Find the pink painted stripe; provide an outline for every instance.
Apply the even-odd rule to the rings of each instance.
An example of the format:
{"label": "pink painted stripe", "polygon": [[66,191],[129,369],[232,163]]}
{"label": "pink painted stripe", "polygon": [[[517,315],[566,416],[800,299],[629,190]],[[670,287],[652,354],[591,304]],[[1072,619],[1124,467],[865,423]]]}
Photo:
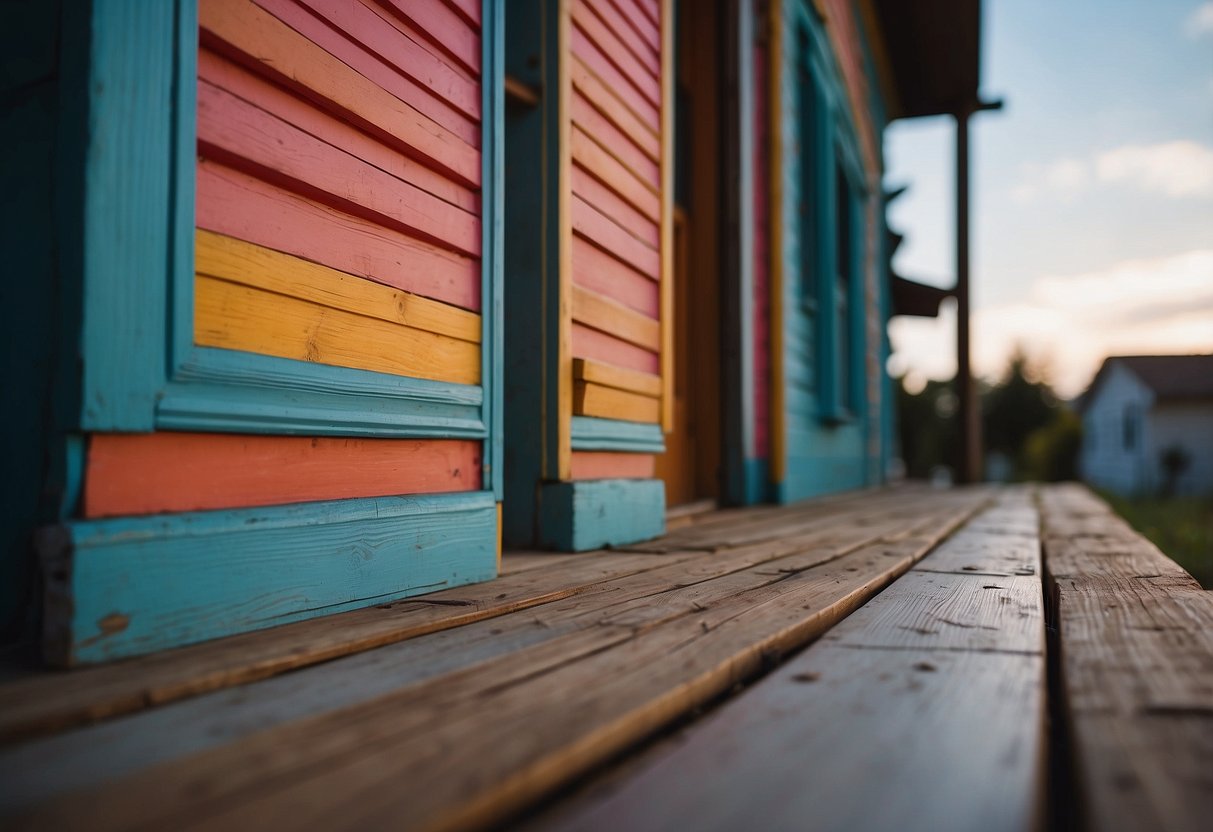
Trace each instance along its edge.
{"label": "pink painted stripe", "polygon": [[198,138],[200,156],[216,159],[319,202],[379,224],[390,226],[420,239],[473,256],[480,255],[481,234],[479,217],[464,211],[404,181],[398,179],[302,131],[223,90],[203,81],[198,88]]}
{"label": "pink painted stripe", "polygon": [[466,23],[462,17],[440,0],[377,0],[380,4],[426,39],[428,46],[439,53],[456,61],[457,65],[475,76],[479,76],[481,67],[480,36],[478,31]]}
{"label": "pink painted stripe", "polygon": [[572,242],[572,270],[575,283],[612,299],[653,319],[659,319],[660,301],[660,288],[658,282],[635,271],[611,255],[575,235]]}
{"label": "pink painted stripe", "polygon": [[658,355],[623,341],[574,321],[572,325],[572,353],[573,357],[590,359],[629,369],[652,374],[660,374],[660,364]]}
{"label": "pink painted stripe", "polygon": [[575,193],[570,204],[570,218],[574,232],[593,242],[639,271],[656,279],[660,274],[660,255],[657,250],[644,244]]}
{"label": "pink painted stripe", "polygon": [[658,106],[648,100],[615,68],[592,40],[577,26],[573,24],[570,28],[570,48],[595,74],[615,92],[640,119],[655,131],[660,131],[660,115]]}
{"label": "pink painted stripe", "polygon": [[455,182],[388,145],[377,140],[347,123],[332,116],[323,110],[252,73],[238,64],[208,49],[201,49],[198,56],[199,78],[230,92],[321,140],[359,158],[399,179],[409,182],[427,192],[468,212],[479,215],[480,203],[478,192]]}
{"label": "pink painted stripe", "polygon": [[478,312],[480,305],[480,259],[464,257],[278,188],[256,178],[204,159],[198,162],[197,175],[196,221],[199,227],[275,249],[391,286]]}
{"label": "pink painted stripe", "polygon": [[571,480],[578,480],[628,478],[635,479],[647,479],[653,477],[655,468],[655,455],[614,452],[586,451],[573,451],[570,458]]}
{"label": "pink painted stripe", "polygon": [[660,244],[660,228],[658,224],[645,216],[577,164],[573,164],[570,171],[571,185],[573,192],[579,196],[642,243],[656,250]]}

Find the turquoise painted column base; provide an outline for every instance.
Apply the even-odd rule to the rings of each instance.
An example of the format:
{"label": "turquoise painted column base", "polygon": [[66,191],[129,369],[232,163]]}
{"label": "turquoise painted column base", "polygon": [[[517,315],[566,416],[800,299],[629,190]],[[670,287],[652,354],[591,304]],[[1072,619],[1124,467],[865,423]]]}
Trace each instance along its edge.
{"label": "turquoise painted column base", "polygon": [[43,529],[37,536],[46,585],[45,648],[48,660],[63,666],[111,660],[397,600],[418,594],[495,578],[497,571],[497,507],[492,491],[358,499],[267,507],[73,522]]}
{"label": "turquoise painted column base", "polygon": [[551,483],[544,484],[540,491],[539,536],[541,546],[562,551],[583,551],[612,546],[619,546],[660,536],[665,530],[665,490],[663,481],[652,479],[614,479]]}

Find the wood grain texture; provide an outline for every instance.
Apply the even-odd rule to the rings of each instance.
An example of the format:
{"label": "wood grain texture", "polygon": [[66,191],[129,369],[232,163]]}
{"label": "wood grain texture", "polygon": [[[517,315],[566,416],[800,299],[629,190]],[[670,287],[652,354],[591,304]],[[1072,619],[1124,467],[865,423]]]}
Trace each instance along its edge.
{"label": "wood grain texture", "polygon": [[1213,595],[1080,485],[1042,488],[1041,505],[1048,586],[1057,615],[1061,647],[1061,676],[1081,809],[1090,828],[1204,830],[1213,809]]}
{"label": "wood grain texture", "polygon": [[209,0],[199,8],[204,45],[245,64],[339,115],[379,138],[471,187],[480,185],[480,160],[478,150],[308,40],[285,24],[247,0]]}
{"label": "wood grain texture", "polygon": [[601,145],[575,125],[571,131],[571,154],[574,161],[600,181],[606,184],[622,198],[650,219],[659,220],[661,211],[659,194],[656,186],[647,184],[622,164]]}
{"label": "wood grain texture", "polygon": [[393,287],[475,311],[480,308],[479,261],[436,247],[397,231],[336,210],[302,196],[276,188],[256,178],[202,159],[197,170],[197,227],[282,251]]}
{"label": "wood grain texture", "polygon": [[328,437],[249,436],[226,434],[158,433],[150,434],[95,434],[90,438],[83,496],[83,514],[87,518],[274,505],[311,501],[476,490],[480,487],[481,443],[467,440],[355,439]]}
{"label": "wood grain texture", "polygon": [[575,451],[571,455],[571,479],[575,481],[586,480],[627,479],[652,479],[655,459],[653,455],[622,452],[602,451]]}
{"label": "wood grain texture", "polygon": [[[734,562],[729,573],[687,585],[685,569],[654,603],[655,583],[634,587],[627,603],[609,590],[587,608],[568,607],[544,621],[553,637],[349,707],[257,733],[223,747],[155,767],[105,788],[47,804],[34,821],[65,823],[85,811],[91,819],[114,826],[172,822],[198,814],[205,801],[205,821],[216,826],[280,822],[377,824],[406,811],[415,828],[463,828],[497,821],[763,669],[764,663],[811,640],[906,568],[947,529],[941,522],[931,536],[878,547],[820,550],[791,546],[777,562],[756,548],[749,568]],[[853,542],[864,531],[851,529]]]}
{"label": "wood grain texture", "polygon": [[660,106],[660,77],[659,62],[654,59],[649,63],[640,58],[629,49],[629,44],[634,38],[621,39],[584,0],[571,0],[571,14],[574,24],[596,46],[611,65],[625,80],[630,88],[638,92],[651,104]]}
{"label": "wood grain texture", "polygon": [[112,660],[403,598],[424,592],[492,578],[496,573],[496,508],[491,491],[402,497],[383,497],[281,506],[73,522],[61,548],[44,554],[47,588],[47,658],[61,665]]}
{"label": "wood grain texture", "polygon": [[578,27],[574,25],[570,28],[569,44],[573,54],[596,76],[611,89],[617,99],[637,118],[655,132],[660,130],[659,105],[649,99],[634,86],[630,81],[608,58],[599,46]]}
{"label": "wood grain texture", "polygon": [[609,217],[601,210],[575,192],[570,201],[570,219],[574,233],[593,242],[642,273],[656,278],[660,276],[661,262],[660,253],[634,236]]}
{"label": "wood grain texture", "polygon": [[612,91],[610,87],[595,75],[575,54],[570,59],[571,79],[575,93],[570,113],[577,122],[601,144],[608,147],[622,159],[630,159],[631,153],[625,148],[616,148],[612,140],[616,132],[639,150],[642,156],[650,161],[652,165],[639,161],[633,171],[644,181],[656,184],[660,175],[654,166],[660,162],[660,135],[658,131],[638,118]]}
{"label": "wood grain texture", "polygon": [[459,67],[475,76],[480,74],[481,56],[478,28],[467,23],[465,15],[460,15],[441,0],[376,0],[410,26],[424,38],[428,46],[447,57],[452,58]]}
{"label": "wood grain texture", "polygon": [[215,278],[426,331],[473,343],[481,343],[481,318],[477,314],[416,295],[403,292],[305,260],[237,239],[200,230],[196,233],[195,260],[197,273]]}
{"label": "wood grain texture", "polygon": [[660,326],[658,322],[627,307],[609,298],[579,286],[573,286],[573,320],[652,352],[660,350]]}
{"label": "wood grain texture", "polygon": [[660,371],[659,356],[654,353],[577,322],[573,321],[571,325],[571,352],[568,371],[571,375],[571,361],[573,357],[581,357],[648,374],[656,374]]}
{"label": "wood grain texture", "polygon": [[642,243],[656,250],[660,243],[659,225],[643,215],[601,182],[588,173],[578,165],[574,165],[571,171],[571,184],[573,192]]}
{"label": "wood grain texture", "polygon": [[573,375],[576,380],[594,383],[655,398],[660,397],[661,387],[661,377],[640,373],[585,359],[578,358],[573,361]]}
{"label": "wood grain texture", "polygon": [[195,343],[201,346],[244,351],[330,365],[464,384],[479,384],[481,371],[479,345],[441,335],[222,280],[198,274],[195,285]]}
{"label": "wood grain texture", "polygon": [[[480,119],[470,117],[408,76],[399,72],[386,61],[368,51],[362,38],[392,30],[381,18],[369,12],[360,20],[355,10],[367,8],[354,0],[344,0],[343,6],[319,6],[312,0],[310,7],[294,0],[252,0],[259,6],[393,96],[473,148],[480,146]],[[475,90],[476,84],[467,78],[467,86]],[[369,29],[363,25],[368,22],[379,27]],[[355,14],[341,14],[353,10]]]}
{"label": "wood grain texture", "polygon": [[637,38],[637,32],[615,4],[609,0],[581,0],[605,24],[634,60],[638,61],[655,77],[659,77],[661,69],[659,49],[655,49],[642,35]]}
{"label": "wood grain texture", "polygon": [[574,386],[574,414],[579,415],[639,422],[660,422],[660,400],[589,382],[577,381]]}

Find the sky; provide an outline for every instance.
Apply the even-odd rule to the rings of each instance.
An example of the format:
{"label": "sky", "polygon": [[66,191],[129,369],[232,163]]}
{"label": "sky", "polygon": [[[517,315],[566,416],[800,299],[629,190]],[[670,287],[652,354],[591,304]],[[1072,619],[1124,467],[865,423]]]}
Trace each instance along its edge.
{"label": "sky", "polygon": [[[999,378],[1017,346],[1065,398],[1082,393],[1106,354],[1213,352],[1213,0],[984,0],[982,95],[1005,100],[1004,111],[980,114],[971,121],[973,368],[980,377]],[[949,117],[896,122],[886,134],[886,188],[909,183],[910,189],[889,206],[889,226],[907,236],[893,259],[898,274],[935,285],[952,286],[954,273],[954,123]],[[939,319],[896,318],[889,327],[894,350],[889,369],[914,389],[929,378],[948,379],[955,373],[955,313],[950,300]]]}

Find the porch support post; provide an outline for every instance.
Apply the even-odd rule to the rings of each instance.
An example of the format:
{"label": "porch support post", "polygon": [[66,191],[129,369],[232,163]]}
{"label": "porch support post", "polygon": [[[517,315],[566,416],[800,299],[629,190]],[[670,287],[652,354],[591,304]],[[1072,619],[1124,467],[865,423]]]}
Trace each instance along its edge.
{"label": "porch support post", "polygon": [[961,455],[958,476],[960,483],[978,482],[982,476],[980,419],[971,371],[970,348],[970,301],[969,204],[969,120],[972,109],[967,107],[956,113],[956,284],[955,295],[957,303],[957,361],[956,388],[961,446]]}

